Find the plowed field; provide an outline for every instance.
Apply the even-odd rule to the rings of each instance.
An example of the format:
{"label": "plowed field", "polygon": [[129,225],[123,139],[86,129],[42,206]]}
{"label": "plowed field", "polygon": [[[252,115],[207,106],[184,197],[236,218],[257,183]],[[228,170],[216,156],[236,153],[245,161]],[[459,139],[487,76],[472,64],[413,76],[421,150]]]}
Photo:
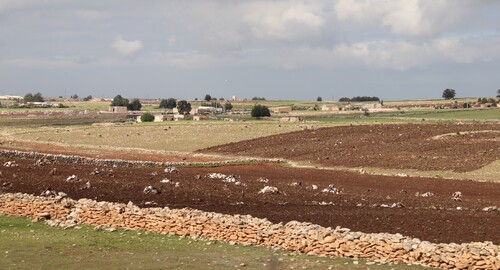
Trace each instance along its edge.
{"label": "plowed field", "polygon": [[399,169],[408,169],[465,172],[478,169],[500,158],[500,124],[417,124],[393,125],[382,125],[340,126],[301,131],[255,139],[208,148],[200,151],[207,153],[215,153],[256,157],[277,158],[283,158],[294,161],[304,161],[327,166],[368,167]]}
{"label": "plowed field", "polygon": [[[83,198],[126,203],[131,201],[140,206],[167,206],[173,208],[189,207],[201,210],[232,214],[247,214],[268,219],[274,222],[283,222],[294,220],[311,222],[325,226],[341,226],[364,232],[381,232],[398,233],[434,242],[450,242],[491,241],[500,245],[500,211],[483,208],[500,205],[500,184],[420,178],[365,175],[354,173],[293,168],[267,164],[217,167],[201,167],[179,168],[177,173],[166,173],[163,168],[127,168],[95,167],[86,165],[55,163],[37,167],[34,160],[26,159],[8,160],[0,157],[0,165],[13,160],[18,166],[0,166],[0,192],[23,192],[37,195],[63,192],[73,199]],[[261,193],[265,186],[278,188],[276,193]],[[458,191],[462,194],[455,201],[451,195]],[[74,174],[74,179],[67,179]]]}

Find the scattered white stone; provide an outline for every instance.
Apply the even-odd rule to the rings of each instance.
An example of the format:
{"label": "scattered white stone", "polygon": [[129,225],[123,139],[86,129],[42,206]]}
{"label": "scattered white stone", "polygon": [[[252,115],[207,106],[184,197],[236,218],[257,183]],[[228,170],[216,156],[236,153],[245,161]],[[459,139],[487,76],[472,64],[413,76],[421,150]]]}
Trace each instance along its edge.
{"label": "scattered white stone", "polygon": [[407,177],[410,175],[403,173],[398,173],[396,174],[395,175],[395,176],[400,177]]}
{"label": "scattered white stone", "polygon": [[89,174],[93,175],[97,175],[100,174],[100,170],[99,172],[98,168],[96,168]]}
{"label": "scattered white stone", "polygon": [[256,180],[259,182],[264,183],[268,183],[269,181],[267,178],[261,177]]}
{"label": "scattered white stone", "polygon": [[323,189],[322,192],[327,193],[339,194],[343,191],[337,188],[333,185],[330,184],[327,188]]}
{"label": "scattered white stone", "polygon": [[318,186],[313,184],[311,187],[313,190],[317,190],[319,187]]}
{"label": "scattered white stone", "polygon": [[278,189],[279,188],[270,186],[266,186],[257,193],[262,194],[275,194],[279,193]]}
{"label": "scattered white stone", "polygon": [[461,201],[463,196],[461,192],[460,191],[456,191],[458,192],[455,192],[452,194],[452,198],[450,199],[457,201]]}
{"label": "scattered white stone", "polygon": [[73,175],[69,176],[66,180],[66,182],[73,182],[78,180],[76,175]]}
{"label": "scattered white stone", "polygon": [[159,182],[165,184],[174,185],[175,187],[179,187],[180,185],[180,183],[179,182],[175,182],[167,178],[164,179]]}
{"label": "scattered white stone", "polygon": [[155,188],[151,186],[146,186],[143,191],[144,194],[159,194],[160,192]]}
{"label": "scattered white stone", "polygon": [[8,161],[4,163],[3,166],[6,167],[18,167],[18,163],[17,165],[16,161]]}
{"label": "scattered white stone", "polygon": [[336,205],[332,202],[324,202],[324,201],[317,204],[324,206],[329,205]]}
{"label": "scattered white stone", "polygon": [[165,168],[164,172],[167,173],[179,173],[179,170],[175,167],[168,167],[166,168]]}
{"label": "scattered white stone", "polygon": [[228,183],[232,183],[236,185],[241,185],[246,186],[239,181],[237,181],[236,176],[232,175],[227,175],[220,173],[210,173],[206,175],[207,178],[214,179],[221,179],[223,182]]}
{"label": "scattered white stone", "polygon": [[297,182],[293,182],[289,185],[292,186],[299,186],[299,183]]}
{"label": "scattered white stone", "polygon": [[415,196],[419,197],[417,196],[424,197],[431,197],[435,196],[435,193],[431,192],[427,192],[420,194],[418,191],[415,195]]}
{"label": "scattered white stone", "polygon": [[358,172],[358,173],[363,175],[368,173],[367,172],[367,171],[363,169],[360,169]]}
{"label": "scattered white stone", "polygon": [[489,207],[485,207],[481,210],[487,212],[491,211],[500,210],[500,208],[499,208],[495,206],[487,206]]}

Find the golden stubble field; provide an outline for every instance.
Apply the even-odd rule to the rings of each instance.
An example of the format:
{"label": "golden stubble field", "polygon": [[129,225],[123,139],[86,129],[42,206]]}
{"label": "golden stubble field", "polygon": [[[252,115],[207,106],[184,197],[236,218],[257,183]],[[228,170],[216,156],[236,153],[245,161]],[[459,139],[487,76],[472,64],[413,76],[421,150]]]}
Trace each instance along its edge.
{"label": "golden stubble field", "polygon": [[45,127],[33,129],[18,129],[4,132],[4,139],[21,142],[26,141],[53,144],[71,147],[83,146],[88,147],[120,149],[137,149],[176,152],[190,152],[207,147],[277,134],[312,128],[327,126],[332,124],[299,124],[268,122],[189,122],[177,123],[151,123],[123,124],[100,126],[50,127]]}

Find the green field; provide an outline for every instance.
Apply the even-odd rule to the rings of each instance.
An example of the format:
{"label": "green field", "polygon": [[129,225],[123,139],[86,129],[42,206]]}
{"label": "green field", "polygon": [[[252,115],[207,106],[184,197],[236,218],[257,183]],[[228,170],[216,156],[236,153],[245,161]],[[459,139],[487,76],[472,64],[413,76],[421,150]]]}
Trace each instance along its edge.
{"label": "green field", "polygon": [[103,230],[95,230],[89,226],[83,226],[78,229],[66,229],[48,227],[42,223],[33,223],[24,218],[4,216],[0,214],[0,265],[2,269],[226,269],[230,268],[257,269],[397,269],[424,269],[424,267],[399,265],[382,265],[359,260],[344,259],[299,255],[273,250],[264,247],[240,246],[235,246],[224,243],[157,234],[122,230],[111,232]]}
{"label": "green field", "polygon": [[500,108],[490,108],[486,109],[471,109],[449,110],[437,110],[422,112],[417,112],[413,113],[411,112],[400,115],[400,117],[407,117],[418,118],[433,119],[456,120],[500,120]]}

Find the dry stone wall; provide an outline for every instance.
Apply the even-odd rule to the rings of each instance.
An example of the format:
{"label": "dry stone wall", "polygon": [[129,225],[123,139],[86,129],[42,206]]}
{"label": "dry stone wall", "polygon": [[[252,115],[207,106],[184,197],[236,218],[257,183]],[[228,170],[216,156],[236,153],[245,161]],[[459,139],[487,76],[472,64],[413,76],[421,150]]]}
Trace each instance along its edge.
{"label": "dry stone wall", "polygon": [[418,264],[446,269],[500,269],[500,247],[489,242],[457,244],[437,244],[403,236],[399,234],[354,232],[344,228],[327,228],[308,223],[294,221],[274,224],[267,220],[244,215],[228,215],[201,211],[192,209],[140,208],[131,203],[125,204],[102,202],[86,199],[75,200],[61,197],[39,197],[20,193],[14,194],[0,194],[0,212],[11,215],[32,217],[37,220],[46,219],[49,224],[54,226],[71,227],[81,224],[146,231],[229,242],[235,244],[268,246],[313,255],[359,258],[375,261],[411,264]]}
{"label": "dry stone wall", "polygon": [[41,162],[48,163],[54,162],[78,164],[101,166],[120,167],[157,167],[180,166],[195,166],[218,165],[226,165],[246,163],[281,163],[285,161],[278,159],[250,158],[243,158],[231,160],[204,162],[164,162],[142,161],[136,161],[116,159],[100,159],[78,156],[73,155],[51,154],[47,154],[28,151],[8,150],[0,150],[0,157],[11,158],[36,159]]}

